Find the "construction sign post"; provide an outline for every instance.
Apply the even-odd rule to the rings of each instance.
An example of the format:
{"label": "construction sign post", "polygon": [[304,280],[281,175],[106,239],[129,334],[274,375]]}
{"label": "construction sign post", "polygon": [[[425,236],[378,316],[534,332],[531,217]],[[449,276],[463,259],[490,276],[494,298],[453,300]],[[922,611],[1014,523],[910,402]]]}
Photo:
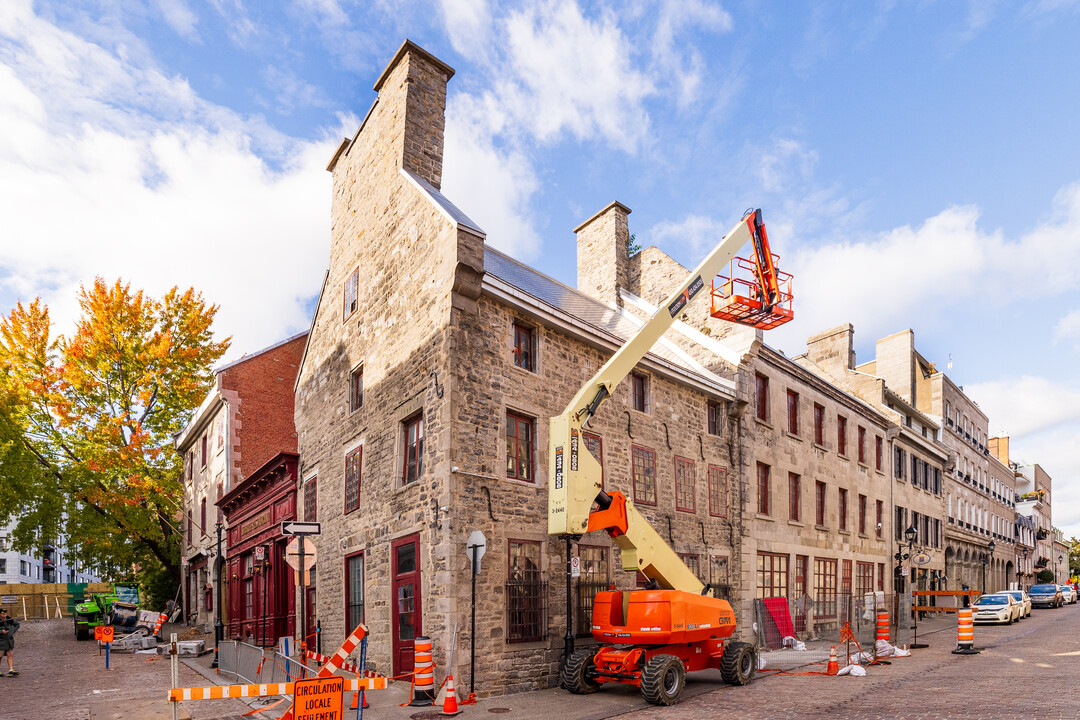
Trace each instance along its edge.
{"label": "construction sign post", "polygon": [[342,720],[344,689],[344,677],[315,677],[309,679],[297,680],[294,685],[294,697],[293,712],[295,720]]}
{"label": "construction sign post", "polygon": [[109,670],[109,662],[110,646],[114,639],[114,628],[111,626],[98,626],[94,628],[95,640],[105,643],[105,669]]}

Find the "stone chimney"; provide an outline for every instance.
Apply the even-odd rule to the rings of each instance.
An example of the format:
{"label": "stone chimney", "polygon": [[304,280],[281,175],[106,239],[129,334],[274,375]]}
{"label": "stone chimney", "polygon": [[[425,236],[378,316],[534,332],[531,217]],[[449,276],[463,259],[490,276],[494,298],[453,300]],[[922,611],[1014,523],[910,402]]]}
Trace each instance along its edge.
{"label": "stone chimney", "polygon": [[988,446],[991,454],[999,460],[1003,464],[1008,467],[1009,465],[1009,437],[1007,436],[988,438]]}
{"label": "stone chimney", "polygon": [[382,112],[390,113],[388,128],[400,167],[410,171],[428,182],[436,189],[440,189],[444,143],[446,92],[448,80],[455,74],[453,69],[411,41],[406,39],[374,86]]}
{"label": "stone chimney", "polygon": [[807,350],[806,357],[817,366],[836,378],[844,378],[847,371],[855,369],[855,352],[853,346],[853,326],[849,323],[822,332],[810,337],[807,342]]}
{"label": "stone chimney", "polygon": [[579,291],[607,304],[621,305],[618,295],[618,288],[628,288],[630,264],[628,246],[629,241],[628,216],[632,210],[620,203],[615,201],[574,229],[577,237],[577,287]]}

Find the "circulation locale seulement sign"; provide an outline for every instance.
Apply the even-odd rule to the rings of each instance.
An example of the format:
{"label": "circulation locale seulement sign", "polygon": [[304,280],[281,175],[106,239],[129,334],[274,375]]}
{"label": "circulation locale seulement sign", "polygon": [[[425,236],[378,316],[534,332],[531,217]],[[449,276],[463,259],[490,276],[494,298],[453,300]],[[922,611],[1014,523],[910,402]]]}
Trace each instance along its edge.
{"label": "circulation locale seulement sign", "polygon": [[294,683],[294,692],[293,713],[295,720],[343,720],[344,677],[317,677],[308,679],[298,680]]}

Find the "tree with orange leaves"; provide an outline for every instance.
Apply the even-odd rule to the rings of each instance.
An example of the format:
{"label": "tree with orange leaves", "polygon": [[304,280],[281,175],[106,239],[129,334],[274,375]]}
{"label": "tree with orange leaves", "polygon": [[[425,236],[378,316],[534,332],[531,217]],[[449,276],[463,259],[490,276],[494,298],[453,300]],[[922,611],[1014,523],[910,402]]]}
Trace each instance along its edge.
{"label": "tree with orange leaves", "polygon": [[71,336],[52,336],[48,309],[38,298],[25,307],[20,301],[0,322],[0,524],[16,518],[15,546],[27,547],[64,533],[75,556],[87,565],[126,575],[134,568],[152,576],[165,576],[173,589],[180,583],[178,523],[182,493],[182,460],[173,447],[173,434],[181,430],[212,384],[212,367],[228,348],[229,340],[214,341],[211,328],[218,306],[206,304],[198,292],[173,288],[158,300],[119,281],[109,286],[100,277],[78,292],[81,315]]}

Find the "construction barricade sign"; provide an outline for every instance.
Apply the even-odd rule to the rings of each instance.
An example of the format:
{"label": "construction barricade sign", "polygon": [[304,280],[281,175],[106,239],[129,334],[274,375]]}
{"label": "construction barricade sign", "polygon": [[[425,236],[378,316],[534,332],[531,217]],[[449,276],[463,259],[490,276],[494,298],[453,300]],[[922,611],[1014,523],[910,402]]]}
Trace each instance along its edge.
{"label": "construction barricade sign", "polygon": [[296,680],[293,691],[294,702],[293,709],[294,720],[343,720],[344,677],[315,677],[310,679]]}

